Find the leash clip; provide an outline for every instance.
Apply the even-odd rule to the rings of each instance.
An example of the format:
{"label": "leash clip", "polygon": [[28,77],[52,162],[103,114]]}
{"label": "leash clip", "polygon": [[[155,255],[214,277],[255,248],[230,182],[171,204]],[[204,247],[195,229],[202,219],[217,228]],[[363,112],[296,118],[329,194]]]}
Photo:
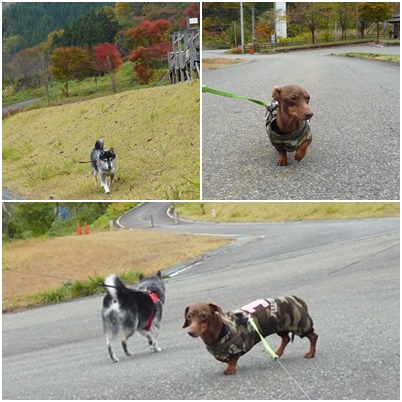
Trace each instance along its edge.
{"label": "leash clip", "polygon": [[279,104],[277,101],[274,101],[267,106],[266,107],[266,111],[265,118],[266,124],[270,124],[276,115],[276,109],[278,108]]}

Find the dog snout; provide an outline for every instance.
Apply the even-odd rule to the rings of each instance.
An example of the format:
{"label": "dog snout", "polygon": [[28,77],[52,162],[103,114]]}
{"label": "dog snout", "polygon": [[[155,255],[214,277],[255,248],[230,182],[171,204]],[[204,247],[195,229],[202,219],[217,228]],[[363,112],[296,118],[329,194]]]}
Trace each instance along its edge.
{"label": "dog snout", "polygon": [[188,335],[192,337],[193,338],[197,338],[198,336],[196,333],[190,330],[191,331],[187,331]]}
{"label": "dog snout", "polygon": [[311,110],[310,111],[306,111],[305,113],[305,117],[307,121],[308,120],[312,118],[314,114]]}

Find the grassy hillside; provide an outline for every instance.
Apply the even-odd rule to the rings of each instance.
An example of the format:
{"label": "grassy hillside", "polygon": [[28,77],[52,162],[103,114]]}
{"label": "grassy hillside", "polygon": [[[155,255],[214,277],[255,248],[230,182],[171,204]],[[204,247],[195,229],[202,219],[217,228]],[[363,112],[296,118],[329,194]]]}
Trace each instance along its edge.
{"label": "grassy hillside", "polygon": [[[126,92],[77,103],[19,113],[3,121],[3,187],[28,199],[86,200],[115,199],[199,199],[199,167],[200,147],[199,108],[200,104],[199,81]],[[108,196],[101,188],[95,188],[89,164],[79,164],[78,161],[87,161],[94,144],[98,137],[104,138],[106,148],[114,147],[118,157],[117,177]]]}
{"label": "grassy hillside", "polygon": [[186,218],[194,220],[224,222],[275,222],[309,220],[345,219],[366,218],[400,217],[400,205],[396,202],[286,202],[270,202],[266,203],[254,202],[209,202],[201,203],[197,202],[195,203],[177,203],[176,208],[182,218]]}

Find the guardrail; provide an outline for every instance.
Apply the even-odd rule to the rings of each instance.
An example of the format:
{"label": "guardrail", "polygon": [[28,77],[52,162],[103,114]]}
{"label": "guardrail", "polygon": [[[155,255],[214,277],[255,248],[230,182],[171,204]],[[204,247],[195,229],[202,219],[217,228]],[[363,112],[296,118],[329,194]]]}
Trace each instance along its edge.
{"label": "guardrail", "polygon": [[[357,39],[355,34],[354,36],[348,36],[343,41],[338,38],[316,39],[313,44],[313,40],[303,40],[305,41],[287,39],[283,42],[279,39],[277,44],[273,43],[263,43],[249,44],[245,44],[245,52],[270,53],[280,50],[292,47],[299,47],[315,45],[319,46],[327,44],[330,45],[345,45],[355,43],[360,43],[371,42],[377,40],[377,35],[371,35],[359,36]],[[380,39],[389,39],[389,35],[385,34],[379,36]]]}

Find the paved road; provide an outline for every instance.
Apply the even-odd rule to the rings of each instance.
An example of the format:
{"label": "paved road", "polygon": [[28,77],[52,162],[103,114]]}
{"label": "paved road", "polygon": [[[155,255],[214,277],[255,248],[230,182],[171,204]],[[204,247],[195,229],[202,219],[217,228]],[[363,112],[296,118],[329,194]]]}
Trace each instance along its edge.
{"label": "paved road", "polygon": [[2,111],[3,113],[14,109],[20,109],[24,108],[29,105],[36,102],[42,98],[34,98],[36,99],[32,99],[25,101],[21,102],[2,107]]}
{"label": "paved road", "polygon": [[25,200],[26,199],[18,195],[13,194],[13,193],[8,190],[4,188],[2,190],[2,200],[7,201],[21,200]]}
{"label": "paved road", "polygon": [[[260,345],[241,358],[236,377],[223,376],[224,365],[214,360],[207,352],[199,339],[191,339],[182,328],[184,306],[195,300],[213,300],[226,309],[236,308],[260,297],[295,293],[307,300],[319,335],[317,357],[309,362],[301,357],[308,347],[308,341],[297,338],[288,348],[282,362],[307,394],[313,399],[399,399],[399,219],[390,219],[272,224],[211,225],[203,224],[175,224],[163,217],[168,204],[156,203],[151,210],[148,203],[120,221],[135,226],[151,211],[155,218],[155,235],[161,230],[180,232],[227,233],[254,236],[254,240],[205,260],[167,280],[167,300],[160,339],[162,354],[150,354],[143,338],[135,337],[129,342],[134,356],[127,358],[117,349],[121,362],[113,365],[108,356],[101,331],[100,310],[102,298],[95,297],[3,316],[3,399],[300,399],[305,397],[277,363],[272,361]],[[267,338],[272,346],[277,348],[279,337],[274,336]]]}
{"label": "paved road", "polygon": [[399,54],[399,47],[358,46],[269,55],[225,55],[216,51],[204,51],[202,57],[239,57],[247,59],[247,63],[203,72],[203,84],[219,89],[270,102],[273,86],[296,83],[306,88],[311,95],[311,105],[315,113],[311,122],[313,141],[305,159],[299,164],[292,158],[289,167],[276,167],[277,153],[269,142],[264,126],[264,108],[248,101],[225,98],[210,94],[204,94],[202,106],[203,164],[202,194],[204,199],[248,199],[252,200],[303,199],[379,200],[399,198],[400,168],[400,120],[399,65],[376,61],[329,56],[330,53],[354,51]]}

